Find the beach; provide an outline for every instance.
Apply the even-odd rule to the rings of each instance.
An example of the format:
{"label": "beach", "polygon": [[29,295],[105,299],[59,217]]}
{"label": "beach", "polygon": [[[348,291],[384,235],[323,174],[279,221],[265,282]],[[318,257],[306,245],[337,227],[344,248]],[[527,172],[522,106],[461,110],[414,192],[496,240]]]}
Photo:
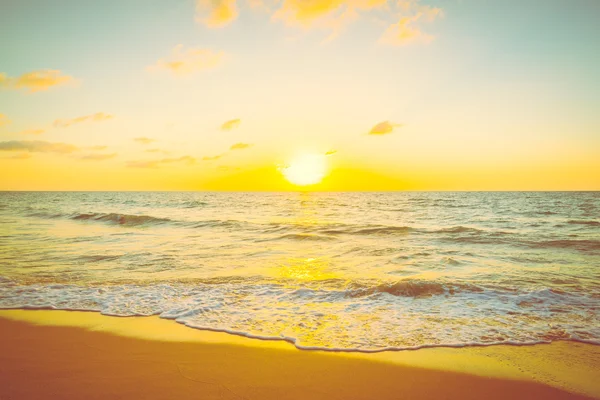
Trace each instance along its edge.
{"label": "beach", "polygon": [[102,1],[0,0],[0,346],[0,400],[186,399],[289,400],[600,399],[600,81],[599,77],[600,1],[545,1],[335,0],[258,0]]}
{"label": "beach", "polygon": [[173,399],[178,398],[223,399],[503,399],[567,399],[600,398],[600,347],[584,343],[566,342],[528,346],[499,345],[482,347],[442,348],[373,353],[302,351],[283,341],[263,341],[223,333],[190,329],[174,322],[154,317],[108,317],[97,313],[47,310],[2,310],[0,314],[0,399],[90,399],[111,398],[134,399]]}

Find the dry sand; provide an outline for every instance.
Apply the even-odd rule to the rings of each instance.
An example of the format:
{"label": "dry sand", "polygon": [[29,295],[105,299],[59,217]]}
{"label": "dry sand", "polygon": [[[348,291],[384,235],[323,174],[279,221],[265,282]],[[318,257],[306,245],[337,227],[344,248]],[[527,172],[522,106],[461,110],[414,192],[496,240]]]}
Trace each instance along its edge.
{"label": "dry sand", "polygon": [[370,354],[357,354],[302,351],[285,342],[267,342],[219,333],[194,330],[156,317],[118,318],[83,312],[0,310],[0,399],[260,399],[559,399],[600,398],[600,346],[568,342],[531,346],[498,346],[454,349],[442,348]]}

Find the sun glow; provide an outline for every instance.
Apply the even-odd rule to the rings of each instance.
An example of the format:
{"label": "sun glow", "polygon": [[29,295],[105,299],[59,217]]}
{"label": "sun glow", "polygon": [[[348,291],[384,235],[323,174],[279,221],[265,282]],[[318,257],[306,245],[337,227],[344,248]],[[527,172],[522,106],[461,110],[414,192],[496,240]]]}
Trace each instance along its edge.
{"label": "sun glow", "polygon": [[326,156],[321,154],[303,154],[296,158],[286,166],[280,169],[285,178],[291,183],[295,185],[302,186],[313,185],[321,182],[327,172],[327,165]]}

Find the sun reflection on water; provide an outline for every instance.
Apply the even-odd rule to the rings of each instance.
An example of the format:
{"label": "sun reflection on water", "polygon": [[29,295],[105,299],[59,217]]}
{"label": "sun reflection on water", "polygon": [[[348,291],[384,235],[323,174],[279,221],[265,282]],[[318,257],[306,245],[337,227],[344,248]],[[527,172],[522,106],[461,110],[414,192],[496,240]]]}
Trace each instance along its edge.
{"label": "sun reflection on water", "polygon": [[316,281],[340,278],[332,269],[329,262],[321,258],[300,258],[298,259],[288,259],[284,264],[280,265],[279,272],[279,277],[301,281]]}

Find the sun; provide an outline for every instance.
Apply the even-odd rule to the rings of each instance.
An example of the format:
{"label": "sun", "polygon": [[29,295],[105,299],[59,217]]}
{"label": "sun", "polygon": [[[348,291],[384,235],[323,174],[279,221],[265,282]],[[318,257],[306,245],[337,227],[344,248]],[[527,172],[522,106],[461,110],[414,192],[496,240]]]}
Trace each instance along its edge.
{"label": "sun", "polygon": [[295,158],[286,166],[280,168],[280,170],[286,179],[291,183],[295,185],[302,186],[313,185],[321,182],[327,172],[327,165],[326,156],[322,154],[303,154]]}

